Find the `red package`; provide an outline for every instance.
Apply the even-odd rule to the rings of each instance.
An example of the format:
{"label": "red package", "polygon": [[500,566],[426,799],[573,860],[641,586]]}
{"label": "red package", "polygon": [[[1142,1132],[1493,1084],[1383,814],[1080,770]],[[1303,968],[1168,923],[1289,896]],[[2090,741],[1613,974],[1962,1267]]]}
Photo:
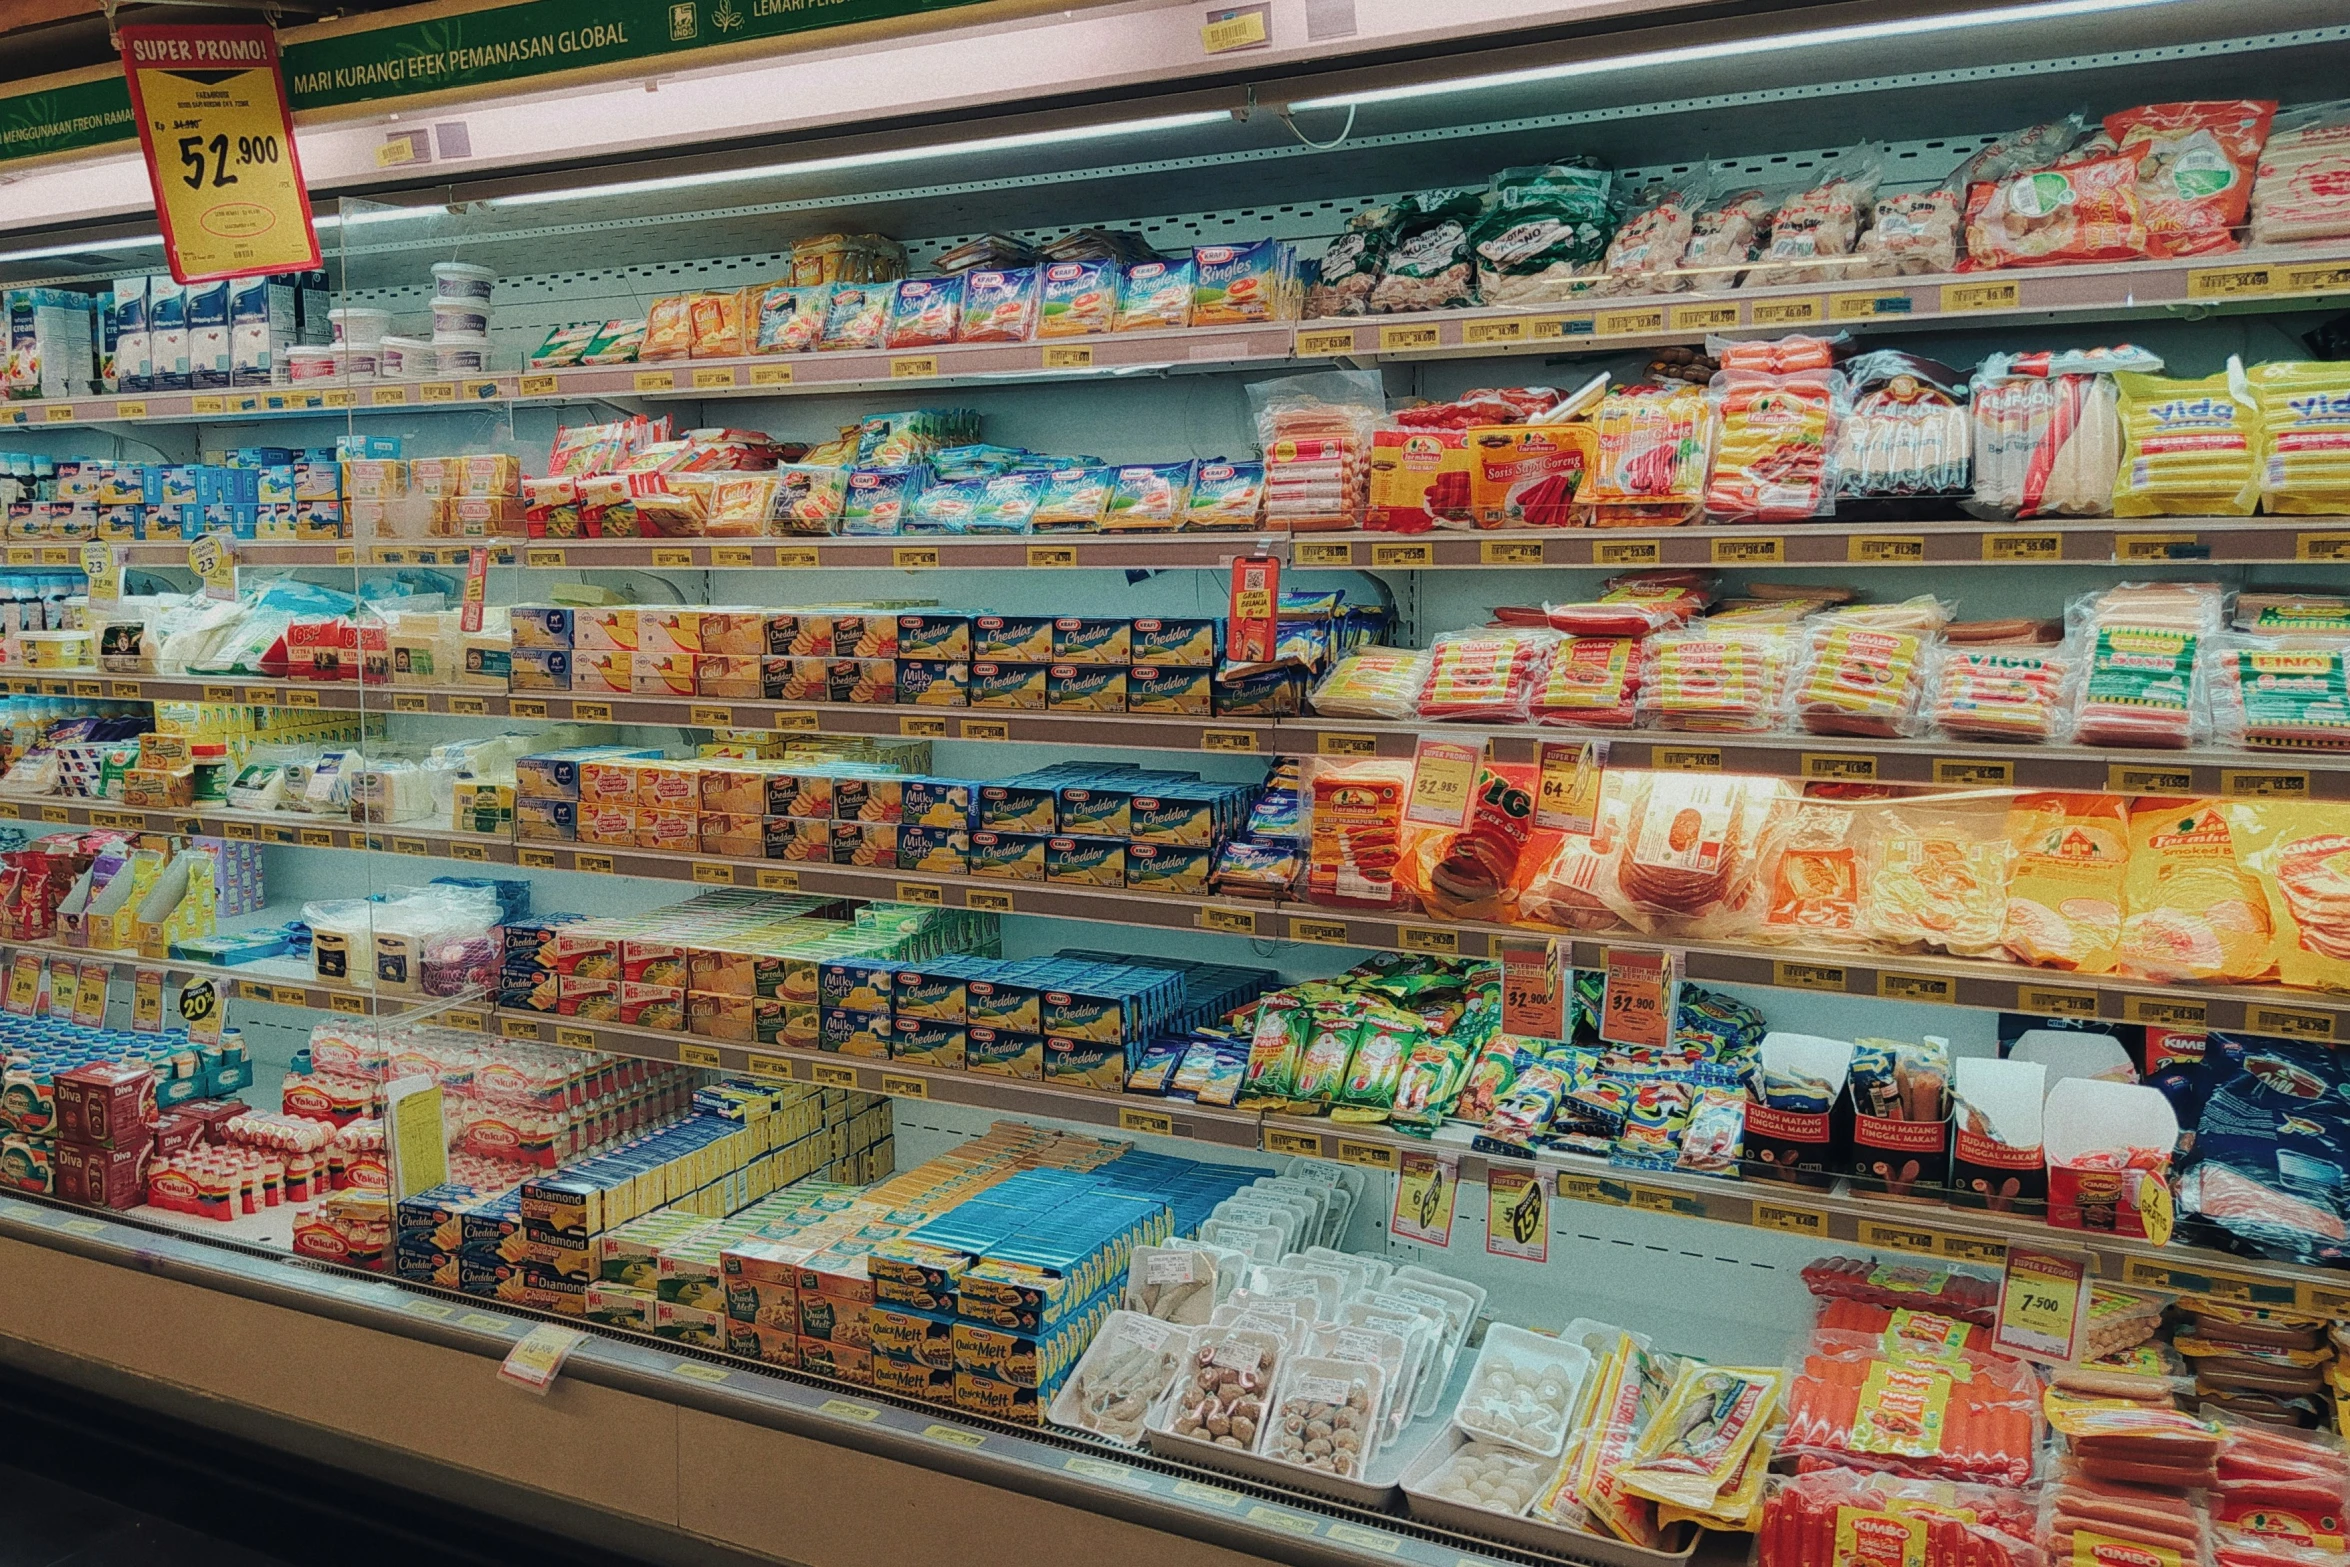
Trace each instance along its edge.
{"label": "red package", "polygon": [[1962,271],[2136,259],[2147,254],[2149,237],[2139,192],[2140,167],[2149,149],[2141,143],[2116,154],[2063,167],[2022,173],[2000,181],[1974,185],[1969,192],[1966,226],[1967,254]]}
{"label": "red package", "polygon": [[2146,105],[2108,116],[2104,127],[2125,155],[2142,151],[2137,180],[2140,207],[2147,234],[2146,251],[2157,258],[2195,255],[2238,249],[2235,232],[2245,224],[2255,170],[2277,107],[2271,100],[2231,100]]}
{"label": "red package", "polygon": [[2032,1476],[2041,1434],[2039,1383],[2033,1368],[2018,1360],[1953,1350],[1934,1357],[1885,1355],[1876,1339],[1820,1332],[1790,1389],[1788,1426],[1778,1452],[1811,1466],[1826,1462],[1934,1479],[2021,1486]]}
{"label": "red package", "polygon": [[2041,1567],[2047,1558],[2034,1541],[2036,1519],[2031,1498],[2018,1492],[1974,1485],[1949,1485],[1834,1467],[1768,1480],[1756,1540],[1756,1567],[1861,1567],[1891,1561],[1923,1567]]}
{"label": "red package", "polygon": [[1990,1331],[1981,1325],[1934,1312],[1903,1307],[1892,1309],[1856,1300],[1831,1297],[1824,1302],[1815,1326],[1825,1332],[1864,1335],[1893,1346],[1931,1347],[1936,1353],[1945,1348],[1961,1348],[1982,1353],[1993,1353]]}
{"label": "red package", "polygon": [[1862,1258],[1830,1257],[1817,1260],[1801,1270],[1805,1284],[1815,1297],[1861,1300],[1887,1308],[1930,1310],[1987,1326],[1994,1326],[1999,1287],[1996,1281],[1956,1270],[1929,1265],[1879,1264]]}
{"label": "red package", "polygon": [[1637,637],[1577,636],[1568,639],[1553,656],[1543,686],[1535,696],[1532,715],[1538,723],[1578,727],[1631,728],[1636,724],[1642,657]]}

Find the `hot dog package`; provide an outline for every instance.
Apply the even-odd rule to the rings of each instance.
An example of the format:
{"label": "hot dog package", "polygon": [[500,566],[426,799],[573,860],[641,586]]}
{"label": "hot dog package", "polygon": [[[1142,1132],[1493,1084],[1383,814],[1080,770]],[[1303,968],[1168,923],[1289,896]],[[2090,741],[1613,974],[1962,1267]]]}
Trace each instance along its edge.
{"label": "hot dog package", "polygon": [[2260,496],[2260,408],[2240,361],[2231,355],[2223,372],[2191,381],[2127,372],[2116,374],[2123,442],[2121,471],[2115,480],[2114,513],[2120,516],[2179,515],[2251,515]]}
{"label": "hot dog package", "polygon": [[2106,515],[2112,508],[2122,443],[2119,393],[2112,378],[2116,371],[2159,372],[2160,357],[2127,345],[2112,348],[2020,355],[1993,354],[1977,369],[1972,390],[1974,495],[1967,510],[1985,518]]}

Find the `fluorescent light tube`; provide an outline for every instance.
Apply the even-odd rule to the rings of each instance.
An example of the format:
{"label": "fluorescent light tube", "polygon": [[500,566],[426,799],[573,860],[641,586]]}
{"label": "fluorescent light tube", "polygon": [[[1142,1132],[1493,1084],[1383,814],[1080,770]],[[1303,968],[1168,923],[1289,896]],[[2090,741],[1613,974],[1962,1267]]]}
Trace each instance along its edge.
{"label": "fluorescent light tube", "polygon": [[1866,23],[1562,63],[1435,82],[1372,89],[1293,101],[1287,106],[1292,111],[1353,107],[1480,90],[1611,74],[1619,72],[1835,45],[2013,25],[2177,4],[2182,0],[2049,0],[2043,3],[1876,23]]}
{"label": "fluorescent light tube", "polygon": [[163,242],[160,234],[62,244],[46,247],[0,252],[0,263],[46,259],[82,254],[105,253],[161,246]]}
{"label": "fluorescent light tube", "polygon": [[532,192],[493,198],[487,204],[496,208],[536,206],[576,200],[671,191],[758,180],[882,166],[1175,130],[1231,121],[1230,111],[1214,110],[1065,129],[1025,133],[760,166]]}

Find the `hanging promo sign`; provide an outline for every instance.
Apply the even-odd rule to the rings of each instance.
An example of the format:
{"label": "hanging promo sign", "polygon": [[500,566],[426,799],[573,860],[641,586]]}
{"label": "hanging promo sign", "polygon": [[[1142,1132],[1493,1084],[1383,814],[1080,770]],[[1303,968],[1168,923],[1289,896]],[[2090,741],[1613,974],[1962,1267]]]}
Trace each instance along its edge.
{"label": "hanging promo sign", "polygon": [[172,275],[183,284],[314,269],[322,265],[296,149],[273,30],[261,25],[124,27],[120,31],[121,55]]}

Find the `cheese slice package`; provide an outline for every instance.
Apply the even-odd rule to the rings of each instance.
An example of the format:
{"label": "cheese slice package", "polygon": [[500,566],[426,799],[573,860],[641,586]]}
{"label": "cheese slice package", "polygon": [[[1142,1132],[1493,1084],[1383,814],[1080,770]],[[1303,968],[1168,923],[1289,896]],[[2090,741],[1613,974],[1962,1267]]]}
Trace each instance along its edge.
{"label": "cheese slice package", "polygon": [[2271,969],[2272,924],[2267,893],[2239,861],[2228,816],[2221,801],[2140,796],[2134,803],[2129,819],[2130,855],[2126,872],[2124,918],[2117,954],[2117,968],[2130,977],[2191,982],[2240,982],[2263,978]]}
{"label": "cheese slice package", "polygon": [[2350,511],[2350,363],[2282,361],[2258,365],[2248,373],[2260,414],[2260,508],[2268,514],[2340,514]]}
{"label": "cheese slice package", "polygon": [[2118,517],[2169,515],[2251,515],[2260,497],[2260,409],[2240,360],[2231,355],[2225,371],[2193,381],[2132,372],[2117,373],[2123,441],[2121,468],[2114,487],[2113,512]]}
{"label": "cheese slice package", "polygon": [[2110,973],[2121,928],[2125,870],[2129,846],[2127,813],[2122,798],[2113,795],[2045,792],[2019,795],[2010,802],[2006,830],[2014,852],[2008,885],[2003,941],[2008,953],[2020,962],[2088,974]]}
{"label": "cheese slice package", "polygon": [[2294,800],[2231,801],[2226,813],[2243,864],[2265,889],[2274,926],[2272,952],[2281,984],[2350,993],[2350,804]]}

